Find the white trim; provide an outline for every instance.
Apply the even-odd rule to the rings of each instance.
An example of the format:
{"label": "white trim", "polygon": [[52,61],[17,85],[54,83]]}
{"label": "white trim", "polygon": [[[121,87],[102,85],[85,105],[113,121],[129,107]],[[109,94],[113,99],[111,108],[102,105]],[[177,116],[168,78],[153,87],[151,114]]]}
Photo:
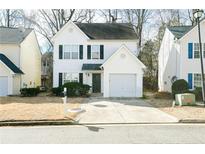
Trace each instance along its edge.
{"label": "white trim", "polygon": [[[198,25],[195,25],[187,32],[180,38],[178,39],[181,40],[186,36],[187,36],[187,34],[194,30],[197,26]],[[203,23],[201,22],[205,22],[205,18],[204,18],[200,21],[200,25]]]}
{"label": "white trim", "polygon": [[146,68],[146,66],[132,53],[124,43],[120,48],[109,57],[104,63],[100,66],[101,68],[105,66],[112,58],[113,57],[119,52],[121,52],[119,51],[123,48],[126,49],[131,56],[138,62],[140,63],[138,64],[140,64],[142,68]]}
{"label": "white trim", "polygon": [[0,60],[0,64],[1,62],[9,71],[10,69],[10,74],[18,74],[16,73],[15,73],[5,64]]}
{"label": "white trim", "polygon": [[57,36],[62,32],[64,31],[67,26],[69,26],[69,24],[71,24],[75,27],[76,27],[77,30],[86,37],[86,39],[90,40],[90,38],[78,27],[75,23],[70,20],[71,21],[69,21],[56,33],[51,39],[51,41],[54,41]]}
{"label": "white trim", "polygon": [[[62,60],[80,60],[80,44],[62,44],[63,46],[63,55]],[[78,58],[76,59],[71,58],[72,57],[72,53],[71,55],[72,52],[69,52],[70,54],[70,59],[65,59],[64,56],[64,52],[65,46],[73,46],[71,45],[76,46],[74,45],[78,46]]]}
{"label": "white trim", "polygon": [[134,39],[91,39],[87,41],[90,42],[103,42],[101,41],[106,42],[121,42],[119,41],[124,42],[136,42],[137,45],[137,39],[132,40]]}

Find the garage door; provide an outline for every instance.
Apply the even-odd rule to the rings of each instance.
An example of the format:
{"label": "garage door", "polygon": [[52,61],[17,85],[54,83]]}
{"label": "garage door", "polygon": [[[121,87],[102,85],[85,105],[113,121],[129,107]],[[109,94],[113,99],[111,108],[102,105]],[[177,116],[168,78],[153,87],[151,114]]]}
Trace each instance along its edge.
{"label": "garage door", "polygon": [[136,75],[134,74],[110,74],[110,97],[136,97]]}
{"label": "garage door", "polygon": [[0,96],[7,96],[8,94],[8,77],[0,77]]}

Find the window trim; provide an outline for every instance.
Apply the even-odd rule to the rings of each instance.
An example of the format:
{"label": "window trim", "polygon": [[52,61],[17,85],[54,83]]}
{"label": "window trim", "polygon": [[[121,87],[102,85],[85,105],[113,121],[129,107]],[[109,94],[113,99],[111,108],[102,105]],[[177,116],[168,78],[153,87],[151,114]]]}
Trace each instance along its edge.
{"label": "window trim", "polygon": [[[193,55],[194,59],[199,59],[200,57],[200,47],[199,43],[197,43],[193,43]],[[198,53],[199,57],[196,57],[195,54],[196,51],[198,51]],[[196,48],[196,44],[198,45],[198,50],[195,50]]]}
{"label": "window trim", "polygon": [[[72,74],[76,74],[78,79],[76,82],[79,82],[79,73],[78,72],[63,72],[63,75],[62,75],[62,84],[68,83],[68,82],[65,82],[65,74],[71,74],[71,76],[72,76]],[[75,82],[74,80],[71,80],[69,82]],[[72,77],[71,77],[72,78]],[[68,81],[68,80],[67,81]]]}
{"label": "window trim", "polygon": [[[63,44],[63,59],[66,60],[80,60],[80,44]],[[70,54],[70,58],[68,59],[69,58],[65,58],[65,46],[78,46],[78,52],[77,50],[78,56],[78,58],[74,59],[72,58],[72,54],[71,53],[73,52],[69,52]]]}
{"label": "window trim", "polygon": [[[97,45],[91,45],[91,59],[94,60],[100,60],[100,45],[96,44]],[[93,58],[93,49],[92,51],[93,46],[98,46],[99,47],[99,51],[95,52],[98,53],[98,58]]]}
{"label": "window trim", "polygon": [[[193,86],[194,88],[198,87],[202,87],[200,86],[196,86],[195,82],[196,84],[196,82],[200,82],[201,85],[201,78],[202,80],[201,75],[200,73],[193,73]],[[200,77],[200,81],[198,80],[199,81],[195,81],[196,77],[196,75],[199,75]]]}

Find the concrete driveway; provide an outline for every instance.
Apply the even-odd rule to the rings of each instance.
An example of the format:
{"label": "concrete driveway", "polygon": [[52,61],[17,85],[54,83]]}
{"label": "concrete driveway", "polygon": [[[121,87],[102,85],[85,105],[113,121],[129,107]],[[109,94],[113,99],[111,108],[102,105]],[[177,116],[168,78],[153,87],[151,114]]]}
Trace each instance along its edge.
{"label": "concrete driveway", "polygon": [[92,97],[85,100],[81,107],[84,109],[84,112],[80,114],[77,118],[77,122],[81,124],[91,123],[167,123],[178,122],[178,119],[161,111],[156,108],[152,107],[151,105],[140,99],[118,99],[92,98]]}

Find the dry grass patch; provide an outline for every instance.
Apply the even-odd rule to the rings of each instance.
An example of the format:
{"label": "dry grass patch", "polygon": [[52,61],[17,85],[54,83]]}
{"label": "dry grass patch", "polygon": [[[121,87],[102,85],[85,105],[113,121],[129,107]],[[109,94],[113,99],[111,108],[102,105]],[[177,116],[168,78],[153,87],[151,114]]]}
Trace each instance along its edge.
{"label": "dry grass patch", "polygon": [[[76,115],[78,114],[68,113],[66,116],[68,117],[64,117],[64,108],[62,100],[60,97],[0,97],[0,121],[23,120],[54,120],[65,119],[70,120],[75,119]],[[69,98],[66,107],[70,109],[80,107],[80,103],[83,102],[84,98]]]}
{"label": "dry grass patch", "polygon": [[180,107],[178,106],[172,107],[172,104],[173,100],[170,94],[168,93],[154,93],[153,95],[149,94],[148,94],[149,96],[147,100],[146,101],[153,106],[165,112],[178,118],[179,119],[190,119],[205,120],[205,107],[201,106],[184,106]]}

